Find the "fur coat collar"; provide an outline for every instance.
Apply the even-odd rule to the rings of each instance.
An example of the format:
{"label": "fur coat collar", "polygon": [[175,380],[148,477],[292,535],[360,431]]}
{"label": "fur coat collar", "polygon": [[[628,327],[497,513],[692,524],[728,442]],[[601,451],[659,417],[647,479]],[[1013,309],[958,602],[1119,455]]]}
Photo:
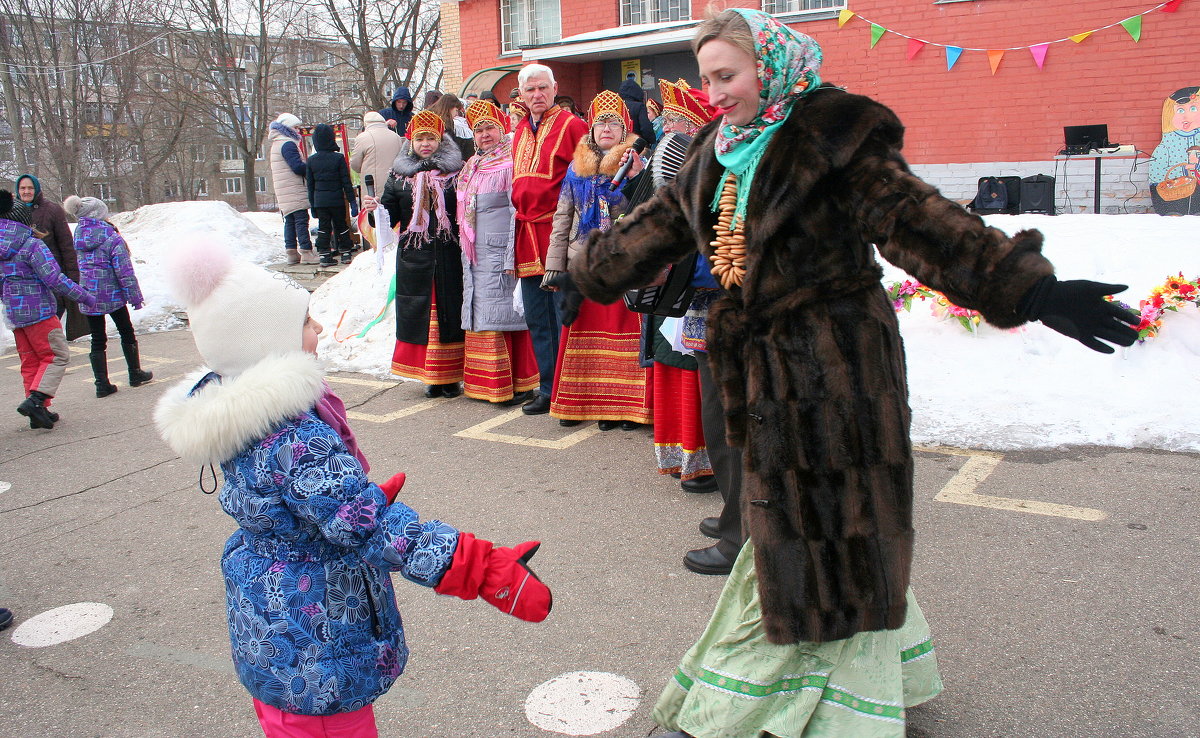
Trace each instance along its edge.
{"label": "fur coat collar", "polygon": [[166,391],[156,407],[154,419],[160,434],[173,451],[189,462],[218,464],[232,459],[251,444],[265,438],[287,420],[312,410],[325,391],[323,373],[316,358],[304,352],[294,352],[263,359],[238,375],[211,381],[191,395],[193,389],[210,371],[204,367]]}
{"label": "fur coat collar", "polygon": [[404,178],[412,177],[420,171],[435,170],[443,174],[452,174],[461,170],[464,165],[461,152],[458,146],[449,135],[443,134],[439,147],[429,159],[421,159],[413,153],[411,143],[406,138],[400,153],[396,158],[392,168],[397,177]]}
{"label": "fur coat collar", "polygon": [[601,153],[590,144],[590,135],[586,135],[579,142],[574,153],[573,162],[574,172],[581,177],[587,177],[602,174],[611,178],[619,170],[621,157],[626,150],[631,147],[637,137],[633,135],[628,136],[625,141],[616,145],[606,153]]}

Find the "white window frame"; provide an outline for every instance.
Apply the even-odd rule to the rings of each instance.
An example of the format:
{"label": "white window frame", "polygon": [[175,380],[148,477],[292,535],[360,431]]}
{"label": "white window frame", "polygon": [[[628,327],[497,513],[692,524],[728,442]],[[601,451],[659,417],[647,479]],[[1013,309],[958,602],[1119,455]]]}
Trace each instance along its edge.
{"label": "white window frame", "polygon": [[840,10],[848,7],[848,0],[762,0],[762,8],[764,12],[779,15],[785,15],[835,10]]}
{"label": "white window frame", "polygon": [[112,188],[110,184],[106,182],[97,182],[93,184],[94,196],[103,201],[108,202],[112,202],[116,199]]}
{"label": "white window frame", "polygon": [[242,177],[234,177],[230,178],[222,178],[222,194],[229,195],[242,193]]}
{"label": "white window frame", "polygon": [[266,193],[268,190],[265,176],[255,176],[255,192],[258,194]]}
{"label": "white window frame", "polygon": [[241,160],[235,144],[230,143],[221,144],[221,159],[225,161]]}
{"label": "white window frame", "polygon": [[518,53],[523,48],[561,41],[561,5],[559,0],[500,0],[502,54]]}
{"label": "white window frame", "polygon": [[691,0],[620,0],[620,26],[687,20],[691,19]]}
{"label": "white window frame", "polygon": [[318,75],[301,72],[297,76],[297,84],[298,94],[305,95],[313,95],[320,94],[322,90],[324,78]]}

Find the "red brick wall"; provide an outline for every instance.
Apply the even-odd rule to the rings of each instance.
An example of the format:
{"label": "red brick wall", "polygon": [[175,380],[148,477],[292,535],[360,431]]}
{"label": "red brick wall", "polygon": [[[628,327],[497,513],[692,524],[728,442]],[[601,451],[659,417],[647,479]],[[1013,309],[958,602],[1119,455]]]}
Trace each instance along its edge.
{"label": "red brick wall", "polygon": [[[927,44],[911,62],[906,59],[907,39],[888,33],[871,50],[869,25],[857,17],[839,29],[835,19],[795,24],[796,28],[817,38],[825,50],[824,78],[884,102],[897,112],[907,127],[905,155],[916,164],[1046,160],[1062,147],[1062,126],[1107,122],[1112,140],[1150,151],[1160,141],[1159,112],[1166,95],[1181,87],[1200,84],[1200,65],[1192,55],[1194,30],[1200,27],[1200,0],[1183,0],[1176,13],[1151,12],[1144,17],[1140,44],[1119,26],[1098,31],[1080,44],[1069,41],[1049,45],[1044,69],[1039,71],[1028,49],[1008,50],[996,74],[992,76],[985,51],[965,51],[953,69],[947,72],[944,49]],[[991,0],[938,4],[928,0],[854,0],[851,10],[887,28],[929,41],[966,47],[1001,48],[1047,42],[1117,22],[1155,6],[1155,0]],[[465,0],[460,4],[464,73],[516,59],[499,57],[498,0]],[[563,37],[617,24],[618,0],[562,0]],[[552,62],[562,92],[585,104],[600,88],[600,63],[577,64]],[[701,0],[693,0],[694,12],[700,13]]]}

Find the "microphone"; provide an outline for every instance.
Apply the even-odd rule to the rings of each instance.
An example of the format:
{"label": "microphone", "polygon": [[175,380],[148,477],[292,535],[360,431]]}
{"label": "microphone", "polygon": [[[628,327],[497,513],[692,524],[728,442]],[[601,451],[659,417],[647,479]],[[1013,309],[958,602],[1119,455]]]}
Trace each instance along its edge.
{"label": "microphone", "polygon": [[374,178],[372,174],[365,174],[363,180],[366,190],[367,195],[371,197],[375,197]]}
{"label": "microphone", "polygon": [[633,157],[638,155],[647,148],[647,143],[643,138],[639,137],[634,141],[630,149],[631,153],[628,160],[620,168],[614,176],[610,184],[610,189],[616,189],[626,177],[633,162]]}

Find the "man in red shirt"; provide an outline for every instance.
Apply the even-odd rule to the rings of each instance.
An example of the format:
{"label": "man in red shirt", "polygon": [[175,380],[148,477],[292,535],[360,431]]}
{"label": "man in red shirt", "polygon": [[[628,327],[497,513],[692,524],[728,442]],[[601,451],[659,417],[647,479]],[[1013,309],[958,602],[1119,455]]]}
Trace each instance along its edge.
{"label": "man in red shirt", "polygon": [[552,104],[559,89],[551,69],[538,63],[523,67],[518,76],[521,99],[529,107],[529,114],[516,127],[513,144],[514,168],[512,198],[516,213],[515,269],[520,279],[526,319],[530,332],[541,378],[538,396],[524,406],[523,412],[530,415],[548,413],[550,404],[561,324],[554,297],[562,293],[545,291],[540,288],[552,225],[552,219],[557,207],[562,182],[579,141],[589,131],[585,121]]}

